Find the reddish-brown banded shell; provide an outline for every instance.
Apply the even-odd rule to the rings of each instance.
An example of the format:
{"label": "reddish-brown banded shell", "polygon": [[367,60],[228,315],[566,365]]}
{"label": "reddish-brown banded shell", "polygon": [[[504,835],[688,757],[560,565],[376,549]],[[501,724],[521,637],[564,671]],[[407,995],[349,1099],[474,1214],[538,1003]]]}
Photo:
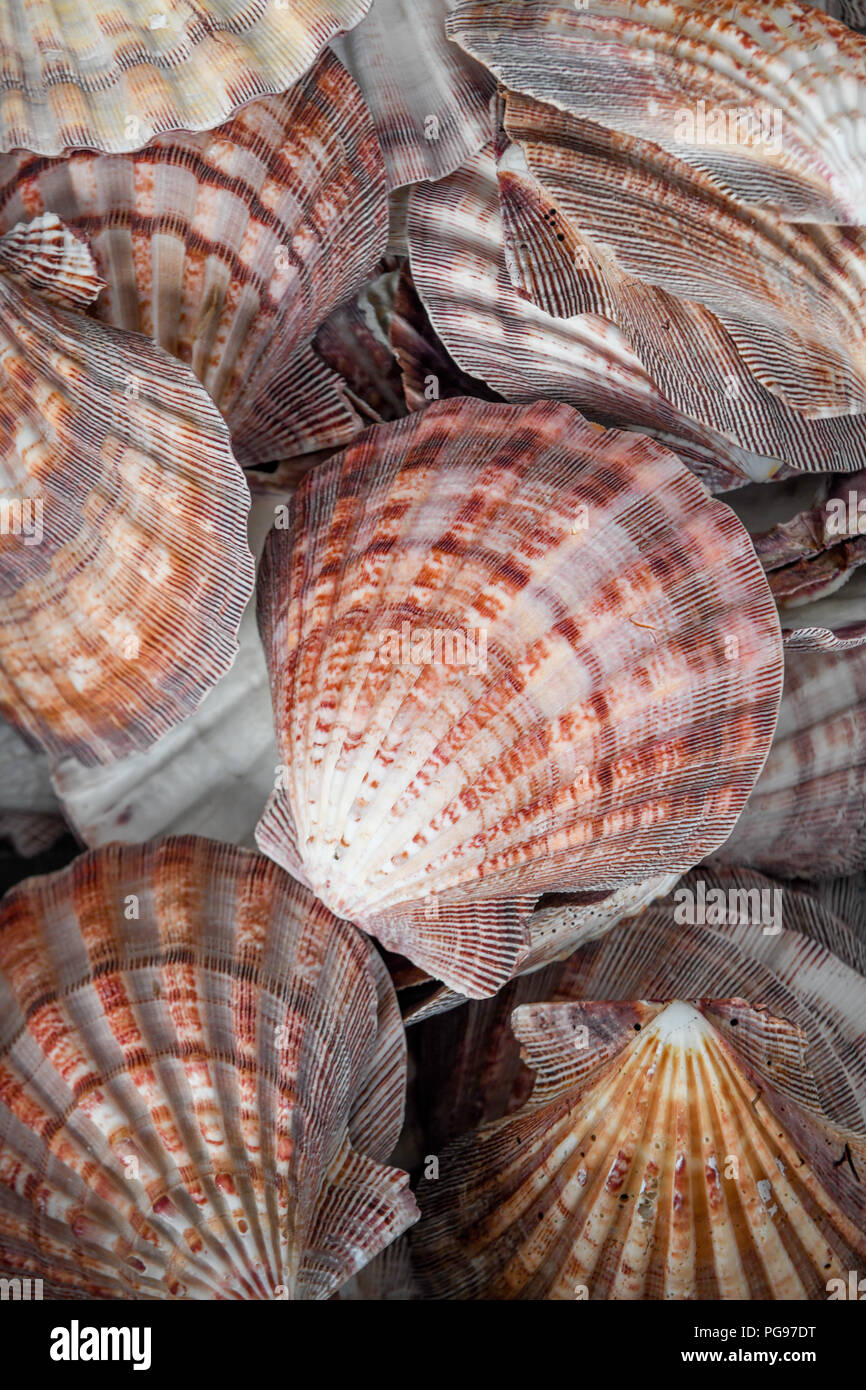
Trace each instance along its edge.
{"label": "reddish-brown banded shell", "polygon": [[866,1258],[866,1200],[850,1165],[836,1160],[856,1152],[855,1168],[866,1156],[863,1140],[826,1122],[805,1059],[803,1036],[793,1026],[734,999],[698,1003],[542,1004],[516,1009],[512,1023],[536,1078],[532,1096],[521,1112],[459,1140],[441,1154],[439,1178],[419,1185],[422,1218],[412,1238],[415,1272],[425,1297],[508,1299],[826,1299],[831,1279],[843,1279]]}
{"label": "reddish-brown banded shell", "polygon": [[151,343],[59,308],[0,276],[0,476],[13,522],[0,538],[0,568],[5,599],[0,624],[0,711],[30,739],[54,755],[71,753],[86,763],[103,762],[148,746],[190,713],[234,659],[239,621],[254,580],[246,532],[249,493],[230,447],[224,422],[189,370]]}
{"label": "reddish-brown banded shell", "polygon": [[[258,845],[304,881],[335,910],[463,993],[489,993],[512,973],[525,943],[526,910],[545,891],[607,889],[689,867],[736,817],[769,747],[781,682],[781,645],[771,596],[747,539],[730,510],[713,500],[674,456],[645,438],[591,427],[565,405],[513,407],[463,399],[437,403],[407,420],[369,430],[362,440],[306,477],[294,498],[289,530],[272,532],[260,576],[259,608],[284,774],[258,829]],[[461,638],[456,646],[433,648],[436,632]]]}
{"label": "reddish-brown banded shell", "polygon": [[250,103],[233,120],[206,134],[167,134],[131,156],[79,151],[56,161],[21,153],[0,158],[0,230],[49,210],[87,238],[106,288],[91,312],[106,323],[146,334],[190,366],[225,416],[237,456],[243,464],[268,462],[347,442],[362,426],[339,378],[312,349],[311,342],[322,321],[372,273],[387,244],[388,217],[385,169],[374,125],[353,79],[329,52],[290,93]]}
{"label": "reddish-brown banded shell", "polygon": [[[566,313],[597,312],[618,323],[652,376],[681,408],[716,429],[723,428],[714,411],[702,359],[722,363],[727,396],[741,392],[755,410],[763,397],[749,390],[749,374],[792,409],[814,418],[864,413],[866,403],[866,230],[788,223],[774,214],[747,207],[720,191],[706,175],[650,143],[606,129],[520,95],[507,94],[504,128],[526,156],[526,175],[517,174],[517,194],[524,179],[548,204],[547,217],[565,255],[559,278],[562,290],[573,286]],[[531,280],[526,288],[535,301],[556,314],[557,269],[548,252],[550,238],[538,242],[538,212],[532,220],[517,214],[506,248],[524,245]],[[553,280],[554,304],[550,305],[547,277]],[[690,397],[689,370],[697,379]],[[577,246],[568,246],[568,232],[576,236]]]}
{"label": "reddish-brown banded shell", "polygon": [[383,1166],[400,1132],[405,1084],[405,1047],[393,991],[382,963],[360,933],[336,919],[274,865],[256,854],[189,837],[88,853],[59,874],[26,882],[5,898],[0,919],[0,1232],[5,1270],[40,1276],[53,1296],[128,1299],[325,1298],[411,1223],[415,1211],[405,1174]]}
{"label": "reddish-brown banded shell", "polygon": [[357,23],[369,8],[370,0],[183,0],[156,0],[148,5],[127,0],[6,0],[0,13],[0,151],[21,148],[57,156],[70,146],[112,151],[139,149],[161,132],[182,129],[198,131],[214,127],[253,98],[284,90],[301,78],[333,36]]}

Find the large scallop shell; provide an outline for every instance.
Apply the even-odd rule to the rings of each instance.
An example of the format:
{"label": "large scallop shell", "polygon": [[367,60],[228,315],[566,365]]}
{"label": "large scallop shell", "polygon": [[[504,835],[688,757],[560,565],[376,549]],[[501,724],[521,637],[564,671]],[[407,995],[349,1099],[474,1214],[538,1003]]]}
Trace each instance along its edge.
{"label": "large scallop shell", "polygon": [[0,1231],[5,1269],[42,1277],[52,1296],[132,1299],[325,1298],[409,1225],[416,1214],[405,1174],[383,1166],[400,1133],[405,1089],[405,1049],[388,975],[369,944],[266,859],[208,841],[182,837],[145,847],[112,847],[85,855],[59,874],[26,882],[5,898],[0,919]]}
{"label": "large scallop shell", "polygon": [[790,650],[786,653],[785,687],[776,731],[767,762],[731,836],[714,857],[715,862],[746,865],[786,877],[840,876],[866,868],[866,646],[838,651]]}
{"label": "large scallop shell", "polygon": [[494,73],[505,86],[586,119],[654,143],[703,170],[722,189],[747,204],[769,208],[796,222],[866,224],[866,40],[817,10],[784,0],[744,0],[733,9],[728,0],[585,0],[568,7],[543,0],[463,0],[449,20],[447,32]]}
{"label": "large scallop shell", "polygon": [[384,163],[372,121],[353,79],[329,52],[291,93],[250,104],[230,122],[206,134],[172,133],[133,155],[111,155],[82,151],[51,161],[17,153],[0,158],[0,229],[50,210],[87,237],[99,272],[107,284],[92,313],[117,327],[145,333],[192,368],[226,418],[237,457],[244,464],[264,463],[347,442],[362,426],[339,380],[309,345],[326,316],[371,274],[387,242],[388,214]]}
{"label": "large scallop shell", "polygon": [[[647,431],[678,452],[695,470],[713,480],[722,466],[728,488],[738,479],[766,480],[783,464],[805,471],[862,468],[866,437],[866,415],[809,420],[762,386],[740,362],[732,343],[727,356],[709,351],[707,339],[693,345],[701,369],[699,383],[654,349],[652,357],[663,377],[657,381],[619,327],[596,312],[558,319],[522,296],[509,274],[494,150],[492,144],[452,177],[413,189],[408,224],[412,277],[435,329],[456,364],[512,401],[552,397],[567,401],[600,421]],[[701,410],[690,415],[698,387]],[[691,315],[711,313],[693,305]],[[679,302],[670,297],[670,313]]]}
{"label": "large scallop shell", "polygon": [[354,30],[334,42],[335,49],[358,82],[375,119],[385,157],[391,190],[425,179],[437,179],[453,172],[480,149],[488,137],[488,103],[496,84],[488,72],[457,45],[445,39],[445,21],[456,0],[373,0],[369,15]]}
{"label": "large scallop shell", "polygon": [[[508,242],[528,272],[527,289],[541,306],[557,313],[557,296],[565,295],[564,313],[596,312],[617,322],[656,381],[686,412],[719,429],[711,401],[707,404],[704,359],[724,362],[730,388],[751,395],[748,374],[795,410],[814,418],[863,413],[866,403],[866,230],[788,223],[769,212],[747,207],[721,192],[707,175],[653,145],[574,117],[525,97],[507,94],[504,127],[525,158],[525,170],[500,173],[518,206]],[[555,232],[562,255],[553,259],[548,251]],[[689,374],[696,379],[693,396],[689,391]]]}
{"label": "large scallop shell", "polygon": [[463,993],[488,994],[510,976],[526,942],[525,914],[544,891],[608,889],[688,868],[732,824],[767,753],[781,688],[781,647],[771,595],[746,537],[730,510],[715,501],[672,454],[643,438],[590,426],[568,407],[550,402],[516,408],[464,399],[437,403],[401,422],[380,426],[306,477],[295,495],[288,528],[271,532],[260,575],[259,608],[284,776],[259,825],[257,844],[305,882],[334,910]]}
{"label": "large scallop shell", "polygon": [[831,1279],[844,1279],[866,1259],[866,1198],[853,1170],[866,1160],[864,1140],[829,1124],[820,1106],[799,1030],[737,999],[699,1002],[533,1005],[516,1010],[512,1023],[537,1079],[529,1103],[517,1114],[458,1141],[441,1155],[439,1179],[419,1185],[422,1219],[413,1236],[415,1275],[427,1297],[517,1299],[825,1299]]}
{"label": "large scallop shell", "polygon": [[710,991],[743,992],[756,1008],[765,1009],[801,1027],[808,1041],[808,1058],[825,1112],[834,1123],[862,1132],[866,1129],[866,919],[863,899],[846,879],[820,892],[829,881],[795,887],[744,869],[710,870],[702,866],[684,877],[672,893],[560,961],[510,982],[494,999],[465,1003],[444,1016],[414,1022],[409,1034],[416,1075],[416,1099],[423,1121],[425,1151],[431,1151],[481,1123],[496,1120],[526,1101],[530,1082],[508,1022],[515,1007],[536,1002],[627,1001],[636,998],[707,997]]}
{"label": "large scallop shell", "polygon": [[59,156],[68,146],[114,151],[139,149],[159,133],[181,129],[197,131],[211,129],[253,98],[287,89],[305,73],[332,37],[361,20],[371,0],[152,0],[151,4],[127,0],[6,0],[0,12],[0,151],[22,148]]}

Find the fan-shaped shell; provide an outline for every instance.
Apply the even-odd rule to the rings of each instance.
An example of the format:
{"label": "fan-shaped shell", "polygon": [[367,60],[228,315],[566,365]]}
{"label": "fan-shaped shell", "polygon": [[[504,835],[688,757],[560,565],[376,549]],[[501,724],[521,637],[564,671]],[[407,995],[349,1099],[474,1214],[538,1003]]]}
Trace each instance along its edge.
{"label": "fan-shaped shell", "polygon": [[374,0],[368,16],[350,33],[334,42],[336,50],[358,82],[373,113],[383,148],[392,190],[426,179],[436,179],[454,172],[483,146],[488,137],[488,104],[496,84],[488,72],[457,45],[446,40],[445,21],[456,0]]}
{"label": "fan-shaped shell", "polygon": [[413,1238],[416,1277],[427,1297],[519,1299],[826,1299],[830,1279],[846,1277],[866,1257],[866,1201],[849,1165],[835,1161],[847,1151],[866,1158],[863,1142],[827,1124],[804,1060],[803,1036],[790,1025],[735,1000],[706,1003],[538,1005],[517,1009],[513,1025],[537,1078],[531,1099],[520,1113],[458,1141],[441,1155],[440,1177],[419,1187],[422,1218]]}
{"label": "fan-shaped shell", "polygon": [[808,1042],[808,1058],[824,1111],[834,1123],[863,1133],[866,1123],[866,910],[850,887],[819,896],[822,883],[798,889],[742,868],[711,871],[703,866],[684,876],[674,892],[574,952],[569,958],[515,979],[492,1000],[471,1001],[441,1017],[413,1023],[409,1036],[415,1062],[417,1102],[423,1119],[425,1151],[432,1151],[480,1123],[498,1119],[526,1101],[531,1083],[508,1022],[515,1007],[537,1002],[626,1001],[636,998],[706,997],[710,990],[743,991],[754,1005],[800,1026]]}
{"label": "fan-shaped shell", "polygon": [[[729,394],[744,393],[743,409],[759,410],[762,396],[752,390],[749,375],[793,409],[814,418],[864,413],[866,404],[866,233],[863,229],[788,223],[771,213],[748,207],[721,192],[707,175],[653,145],[574,117],[526,97],[507,94],[504,128],[526,158],[525,172],[501,170],[503,206],[517,203],[506,245],[526,273],[529,295],[552,313],[598,312],[617,323],[657,382],[682,410],[720,429],[705,385],[703,359],[724,362]],[[564,253],[556,263],[547,249],[554,232]],[[564,310],[557,310],[556,294],[566,294]],[[689,392],[689,367],[698,380]]]}
{"label": "fan-shaped shell", "polygon": [[124,334],[45,302],[0,276],[0,473],[12,522],[5,515],[0,553],[4,608],[0,622],[0,710],[30,738],[53,754],[72,753],[85,762],[105,761],[153,742],[192,710],[233,660],[240,617],[254,579],[246,535],[248,492],[219,415],[189,370],[140,337]]}
{"label": "fan-shaped shell", "polygon": [[369,8],[370,0],[175,0],[153,0],[149,5],[128,0],[6,0],[0,15],[0,150],[22,148],[57,156],[70,146],[112,151],[139,149],[160,133],[180,129],[199,131],[214,127],[251,99],[292,86],[308,69],[332,37],[357,23]]}
{"label": "fan-shaped shell", "polygon": [[92,312],[106,323],[146,334],[190,366],[225,416],[241,463],[268,462],[348,441],[362,426],[337,377],[311,349],[311,339],[326,316],[371,274],[387,243],[388,213],[384,164],[372,121],[354,82],[332,54],[325,54],[308,77],[287,95],[251,103],[231,121],[210,133],[166,135],[132,156],[81,151],[51,162],[18,153],[0,158],[0,229],[50,210],[87,237],[106,288]]}
{"label": "fan-shaped shell", "polygon": [[6,897],[0,918],[0,1228],[5,1268],[42,1277],[53,1296],[133,1299],[326,1297],[412,1222],[415,1210],[405,1174],[382,1166],[400,1131],[405,1083],[404,1042],[395,1000],[384,968],[365,939],[260,856],[192,837],[140,847],[113,846],[83,856],[63,872],[25,883]]}
{"label": "fan-shaped shell", "polygon": [[781,681],[779,628],[766,583],[739,523],[666,451],[646,439],[590,426],[565,405],[514,407],[464,400],[437,403],[403,421],[378,427],[305,478],[294,498],[288,529],[271,533],[260,574],[259,608],[284,776],[259,825],[258,844],[311,887],[328,905],[461,992],[488,993],[512,973],[525,941],[525,913],[542,892],[613,888],[664,872],[684,871],[735,817],[767,752]]}
{"label": "fan-shaped shell", "polygon": [[714,857],[716,862],[747,865],[786,877],[839,876],[866,868],[866,646],[841,651],[789,650],[786,657],[785,688],[776,731],[767,761],[732,835]]}
{"label": "fan-shaped shell", "polygon": [[[408,225],[412,278],[438,335],[457,364],[512,401],[552,397],[565,400],[603,422],[649,431],[680,454],[699,474],[728,487],[750,478],[764,481],[784,464],[801,470],[861,468],[866,444],[866,415],[810,420],[793,410],[754,379],[731,350],[727,357],[711,351],[712,333],[691,344],[700,367],[699,380],[654,348],[653,360],[663,373],[660,381],[649,371],[620,328],[602,316],[604,305],[570,318],[557,318],[520,295],[509,274],[494,151],[491,144],[453,177],[413,189]],[[689,413],[697,395],[711,425]],[[651,345],[652,335],[647,331],[640,342]],[[693,305],[692,316],[710,312]],[[739,373],[733,387],[729,378],[735,368]],[[670,297],[669,314],[679,302]]]}
{"label": "fan-shaped shell", "polygon": [[745,0],[733,9],[727,0],[590,0],[571,7],[539,0],[463,0],[448,22],[448,34],[489,68],[505,86],[602,125],[651,141],[707,173],[722,189],[747,204],[773,209],[793,221],[850,224],[866,223],[866,177],[862,160],[866,142],[866,40],[817,10],[783,0],[768,6],[759,0]]}

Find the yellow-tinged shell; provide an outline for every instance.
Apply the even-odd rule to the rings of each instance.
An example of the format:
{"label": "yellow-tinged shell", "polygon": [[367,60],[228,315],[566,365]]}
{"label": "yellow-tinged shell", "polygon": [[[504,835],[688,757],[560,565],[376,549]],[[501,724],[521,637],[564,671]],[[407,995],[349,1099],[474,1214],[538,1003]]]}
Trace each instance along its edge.
{"label": "yellow-tinged shell", "polygon": [[135,847],[112,846],[84,855],[63,872],[27,882],[6,896],[0,916],[0,1233],[4,1271],[40,1277],[52,1297],[127,1299],[326,1298],[416,1219],[406,1175],[383,1165],[400,1134],[405,1088],[405,1045],[393,990],[379,957],[356,929],[338,921],[277,867],[254,853],[187,836]]}
{"label": "yellow-tinged shell", "polygon": [[209,130],[253,98],[290,88],[308,69],[332,37],[359,22],[369,8],[370,0],[4,0],[0,17],[0,151],[21,148],[58,156],[68,147],[86,147],[109,151],[136,150],[165,130]]}
{"label": "yellow-tinged shell", "polygon": [[236,455],[242,464],[266,463],[346,442],[362,427],[341,382],[310,345],[321,322],[371,274],[387,243],[388,217],[385,168],[373,121],[353,80],[333,55],[326,52],[303,81],[286,94],[250,103],[233,119],[210,132],[167,134],[132,155],[78,151],[55,161],[19,153],[0,157],[0,230],[50,211],[87,239],[105,288],[91,312],[107,324],[145,334],[191,367],[225,417]]}
{"label": "yellow-tinged shell", "polygon": [[672,455],[644,437],[593,428],[568,407],[548,402],[525,408],[456,399],[366,433],[358,443],[310,473],[294,496],[288,529],[272,531],[260,573],[259,613],[272,687],[281,773],[256,835],[259,846],[301,879],[332,908],[462,993],[489,994],[512,973],[527,943],[526,914],[542,892],[614,888],[688,868],[733,823],[767,752],[781,686],[781,640],[769,590],[741,526]]}
{"label": "yellow-tinged shell", "polygon": [[[682,878],[672,894],[624,921],[612,931],[579,947],[570,957],[513,979],[494,999],[468,1002],[432,997],[395,975],[396,987],[402,992],[416,1077],[416,1102],[423,1120],[424,1152],[431,1152],[483,1122],[497,1120],[522,1104],[532,1086],[508,1022],[515,1007],[539,1002],[628,1001],[637,998],[707,997],[714,991],[745,994],[755,1008],[766,1009],[803,1029],[808,1045],[808,1059],[824,1112],[837,1125],[866,1132],[866,911],[858,880],[824,881],[796,888],[743,868],[711,870],[702,865]],[[569,917],[572,906],[548,907],[545,915]]]}
{"label": "yellow-tinged shell", "polygon": [[513,1025],[537,1080],[530,1100],[519,1113],[457,1141],[440,1155],[440,1177],[419,1186],[422,1219],[413,1236],[415,1273],[425,1297],[509,1299],[826,1299],[831,1279],[843,1280],[866,1259],[866,1200],[845,1152],[858,1170],[866,1155],[863,1139],[831,1126],[821,1112],[799,1030],[736,999],[709,1003],[534,1005],[516,1010]]}
{"label": "yellow-tinged shell", "polygon": [[0,711],[31,740],[53,754],[72,753],[85,763],[104,762],[149,745],[193,710],[233,660],[240,617],[254,581],[246,532],[249,494],[221,417],[188,369],[140,336],[123,333],[49,303],[0,275],[0,484],[5,496],[0,558],[3,604],[0,616]]}

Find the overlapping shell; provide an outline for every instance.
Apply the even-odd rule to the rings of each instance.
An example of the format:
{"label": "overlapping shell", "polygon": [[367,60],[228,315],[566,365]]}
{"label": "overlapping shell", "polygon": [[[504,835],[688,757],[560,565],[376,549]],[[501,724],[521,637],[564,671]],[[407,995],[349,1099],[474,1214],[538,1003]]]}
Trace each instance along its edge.
{"label": "overlapping shell", "polygon": [[866,1158],[863,1139],[831,1125],[823,1114],[806,1061],[803,1035],[791,1025],[736,999],[711,1002],[533,1005],[515,1011],[513,1025],[536,1077],[531,1099],[518,1114],[460,1139],[441,1154],[439,1178],[419,1185],[422,1220],[413,1238],[415,1274],[426,1297],[518,1299],[781,1299],[826,1298],[830,1279],[845,1279],[866,1257],[866,1200],[856,1172]]}
{"label": "overlapping shell", "polygon": [[727,0],[587,0],[571,7],[542,0],[462,0],[448,23],[448,32],[510,90],[522,92],[569,113],[653,143],[702,170],[724,191],[748,205],[770,209],[793,221],[848,225],[866,224],[866,174],[862,163],[866,140],[866,40],[817,10],[785,0],[770,5],[748,0],[732,9]]}
{"label": "overlapping shell", "polygon": [[112,847],[85,855],[60,874],[27,882],[5,898],[0,920],[0,1227],[5,1270],[42,1277],[50,1297],[142,1299],[325,1298],[407,1227],[416,1215],[405,1174],[384,1166],[403,1121],[405,1046],[391,983],[370,944],[261,856],[203,840],[182,837],[143,847]]}
{"label": "overlapping shell", "polygon": [[371,274],[387,242],[388,214],[384,164],[372,120],[353,81],[332,54],[325,54],[305,80],[285,95],[251,103],[231,121],[205,134],[178,133],[162,137],[134,155],[110,155],[81,151],[51,162],[23,153],[0,158],[0,229],[50,210],[87,237],[106,288],[92,311],[105,322],[147,335],[190,366],[225,416],[238,459],[250,465],[344,443],[362,426],[339,380],[309,345],[326,316]]}
{"label": "overlapping shell", "polygon": [[793,410],[813,419],[864,413],[866,401],[866,230],[792,223],[724,195],[704,172],[648,143],[571,116],[523,96],[507,94],[504,129],[514,142],[500,162],[501,193],[513,279],[534,301],[554,314],[597,313],[618,324],[655,380],[679,407],[717,430],[725,427],[711,393],[714,376],[723,375],[727,396],[742,396],[741,411],[759,414],[765,395],[754,390],[755,381]]}
{"label": "overlapping shell", "polygon": [[[469,1002],[443,1016],[412,1023],[409,1036],[415,1064],[417,1102],[423,1117],[425,1151],[438,1151],[445,1142],[514,1110],[528,1097],[531,1080],[508,1022],[515,1008],[536,1002],[627,1001],[637,998],[708,997],[708,991],[742,992],[752,1004],[800,1027],[807,1040],[809,1062],[824,1111],[834,1123],[861,1133],[866,1129],[866,906],[854,880],[829,881],[793,886],[749,870],[700,867],[683,877],[673,892],[561,960],[514,980],[493,999]],[[565,916],[572,910],[565,904],[557,910]]]}
{"label": "overlapping shell", "polygon": [[212,128],[253,98],[284,90],[302,77],[332,37],[360,21],[371,0],[153,0],[149,5],[135,0],[6,0],[0,14],[0,151],[22,148],[54,156],[71,146],[111,151],[138,149],[162,132],[182,129],[197,131]]}
{"label": "overlapping shell", "polygon": [[617,888],[661,873],[687,870],[732,825],[767,752],[781,687],[780,638],[771,597],[747,539],[729,509],[713,501],[677,459],[651,441],[590,426],[567,407],[550,403],[520,408],[466,400],[437,403],[403,421],[379,427],[306,477],[294,497],[289,529],[271,533],[260,574],[259,608],[284,776],[260,823],[256,841],[333,909],[463,993],[488,994],[510,976],[527,942],[525,915],[542,892]]}
{"label": "overlapping shell", "polygon": [[772,874],[803,878],[848,875],[866,867],[866,646],[839,651],[789,650],[786,660],[785,687],[777,728],[767,761],[732,835],[715,857],[716,863],[746,864]]}
{"label": "overlapping shell", "polygon": [[[672,448],[716,489],[768,478],[785,466],[805,471],[860,469],[866,447],[866,414],[807,419],[753,378],[732,347],[725,355],[712,349],[713,333],[700,327],[701,306],[691,306],[681,333],[671,334],[671,351],[660,352],[658,338],[680,303],[669,295],[664,316],[645,316],[646,290],[619,298],[631,311],[627,324],[641,351],[606,313],[603,300],[569,317],[557,317],[525,297],[512,281],[494,148],[492,144],[450,178],[412,190],[408,231],[413,281],[439,337],[458,366],[512,401],[551,397],[570,402],[596,420],[650,432]],[[545,255],[551,243],[542,211],[536,221],[546,232],[540,255]]]}
{"label": "overlapping shell", "polygon": [[248,493],[219,415],[188,369],[139,336],[122,333],[44,300],[0,275],[0,478],[4,492],[0,571],[4,600],[0,624],[0,711],[28,737],[52,754],[72,753],[84,762],[103,762],[153,742],[190,712],[233,660],[240,617],[254,579],[246,537]]}

